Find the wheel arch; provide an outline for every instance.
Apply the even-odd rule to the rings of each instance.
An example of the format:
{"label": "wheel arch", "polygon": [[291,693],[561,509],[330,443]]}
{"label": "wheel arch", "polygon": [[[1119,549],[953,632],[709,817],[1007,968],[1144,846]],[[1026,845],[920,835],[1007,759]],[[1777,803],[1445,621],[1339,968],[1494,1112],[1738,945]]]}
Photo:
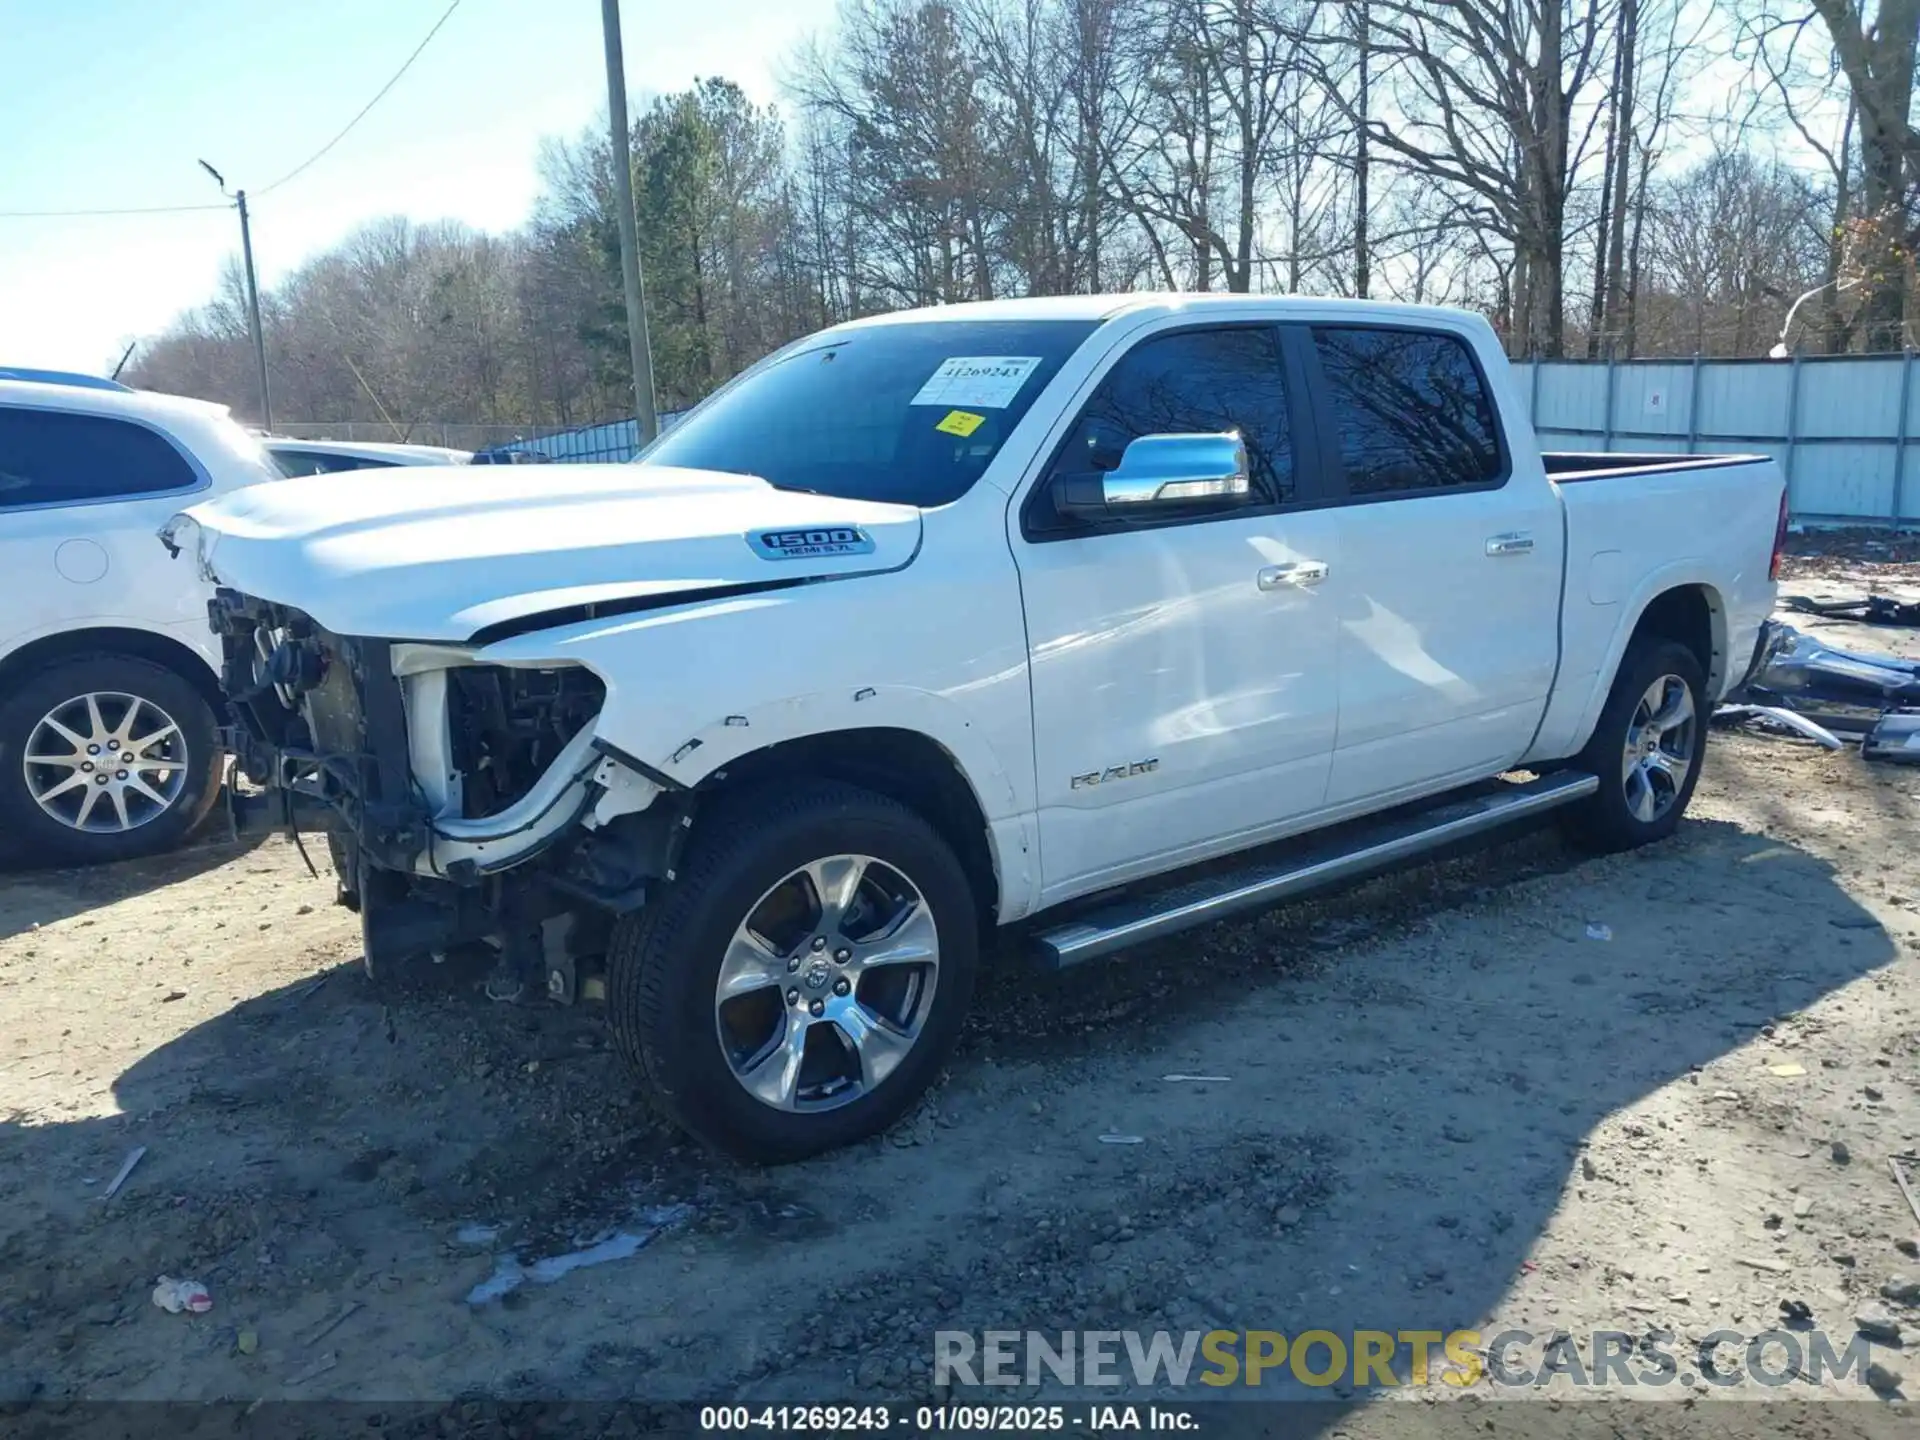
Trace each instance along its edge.
{"label": "wheel arch", "polygon": [[975,892],[983,925],[990,928],[1002,908],[1001,873],[993,831],[975,788],[956,756],[938,741],[919,731],[887,725],[811,734],[779,741],[734,757],[712,771],[693,788],[697,794],[753,784],[815,778],[836,780],[886,795],[920,814],[953,849]]}
{"label": "wheel arch", "polygon": [[154,631],[130,627],[94,626],[49,634],[23,644],[0,659],[0,694],[5,694],[24,677],[61,661],[98,656],[125,656],[142,660],[173,671],[195,687],[214,713],[216,726],[225,719],[225,702],[216,674],[203,655],[181,641]]}
{"label": "wheel arch", "polygon": [[[1635,642],[1644,637],[1671,639],[1687,647],[1700,662],[1706,679],[1705,701],[1709,710],[1717,701],[1729,675],[1728,626],[1724,598],[1712,582],[1678,567],[1649,578],[1631,606],[1624,608],[1622,621],[1615,629],[1603,664],[1593,675],[1575,726],[1559,732],[1563,739],[1546,752],[1556,756],[1577,754],[1591,737],[1625,660]],[[1634,617],[1631,624],[1625,623],[1624,613]]]}

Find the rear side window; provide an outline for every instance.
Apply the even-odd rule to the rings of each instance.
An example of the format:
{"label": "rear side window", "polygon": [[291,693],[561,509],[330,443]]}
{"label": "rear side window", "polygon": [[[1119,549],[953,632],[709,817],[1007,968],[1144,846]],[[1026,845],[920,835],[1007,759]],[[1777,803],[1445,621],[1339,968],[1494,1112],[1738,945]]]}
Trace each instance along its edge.
{"label": "rear side window", "polygon": [[1088,401],[1054,470],[1113,469],[1127,443],[1144,435],[1239,432],[1247,448],[1251,484],[1260,502],[1288,502],[1295,493],[1295,470],[1288,421],[1287,396],[1276,331],[1265,327],[1182,331],[1144,341],[1120,359]]}
{"label": "rear side window", "polygon": [[1314,327],[1314,335],[1350,493],[1357,496],[1445,490],[1500,482],[1503,472],[1494,406],[1467,344],[1452,334],[1368,328]]}
{"label": "rear side window", "polygon": [[103,417],[46,410],[0,407],[0,507],[71,503],[178,491],[194,487],[200,479],[184,457],[162,436],[139,425]]}

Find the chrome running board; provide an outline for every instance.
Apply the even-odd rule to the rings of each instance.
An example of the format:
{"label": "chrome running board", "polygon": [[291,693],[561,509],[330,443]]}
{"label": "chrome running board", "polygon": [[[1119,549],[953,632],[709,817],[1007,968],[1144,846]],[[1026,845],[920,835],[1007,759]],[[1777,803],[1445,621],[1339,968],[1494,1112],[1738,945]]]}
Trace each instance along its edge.
{"label": "chrome running board", "polygon": [[1401,811],[1339,827],[1346,832],[1339,841],[1321,840],[1271,862],[1228,869],[1153,892],[1112,902],[1036,933],[1032,942],[1036,964],[1053,970],[1282,901],[1374,872],[1448,845],[1589,796],[1599,788],[1597,776],[1567,770],[1412,812]]}

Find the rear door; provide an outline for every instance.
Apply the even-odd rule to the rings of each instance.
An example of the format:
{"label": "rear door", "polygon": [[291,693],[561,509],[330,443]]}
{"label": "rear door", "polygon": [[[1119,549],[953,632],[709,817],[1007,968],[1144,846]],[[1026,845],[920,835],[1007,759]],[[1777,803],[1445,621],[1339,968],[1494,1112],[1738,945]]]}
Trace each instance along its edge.
{"label": "rear door", "polygon": [[1499,423],[1495,395],[1466,336],[1453,330],[1343,324],[1308,326],[1305,362],[1314,373],[1325,461],[1346,496],[1340,508],[1341,584],[1328,590],[1338,603],[1340,639],[1338,734],[1327,795],[1329,807],[1408,795],[1499,772],[1526,752],[1544,710],[1557,664],[1564,539],[1559,502],[1537,465],[1517,468]]}
{"label": "rear door", "polygon": [[206,588],[187,565],[171,561],[155,534],[192,494],[211,483],[205,471],[161,432],[134,421],[55,408],[0,403],[0,653],[28,638],[91,624],[130,624],[139,628],[174,627],[186,642],[207,649]]}
{"label": "rear door", "polygon": [[[1162,329],[1130,342],[1091,389],[1028,496],[1011,514],[1030,648],[1044,904],[1242,844],[1320,807],[1325,791],[1336,716],[1334,613],[1318,581],[1337,569],[1337,511],[1320,508],[1312,441],[1302,432],[1304,379],[1284,361],[1276,327],[1263,323]],[[1244,505],[1127,522],[1072,520],[1055,512],[1047,484],[1053,472],[1108,468],[1129,441],[1142,435],[1238,431],[1247,447],[1253,493]]]}

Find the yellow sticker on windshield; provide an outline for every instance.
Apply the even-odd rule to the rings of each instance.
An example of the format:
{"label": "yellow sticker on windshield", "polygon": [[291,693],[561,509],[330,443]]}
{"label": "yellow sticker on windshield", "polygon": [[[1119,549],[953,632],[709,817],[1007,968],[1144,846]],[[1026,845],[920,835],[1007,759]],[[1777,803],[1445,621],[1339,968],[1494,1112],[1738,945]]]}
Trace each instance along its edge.
{"label": "yellow sticker on windshield", "polygon": [[985,421],[986,417],[980,414],[957,409],[951,411],[935,426],[936,430],[962,437],[970,437]]}

